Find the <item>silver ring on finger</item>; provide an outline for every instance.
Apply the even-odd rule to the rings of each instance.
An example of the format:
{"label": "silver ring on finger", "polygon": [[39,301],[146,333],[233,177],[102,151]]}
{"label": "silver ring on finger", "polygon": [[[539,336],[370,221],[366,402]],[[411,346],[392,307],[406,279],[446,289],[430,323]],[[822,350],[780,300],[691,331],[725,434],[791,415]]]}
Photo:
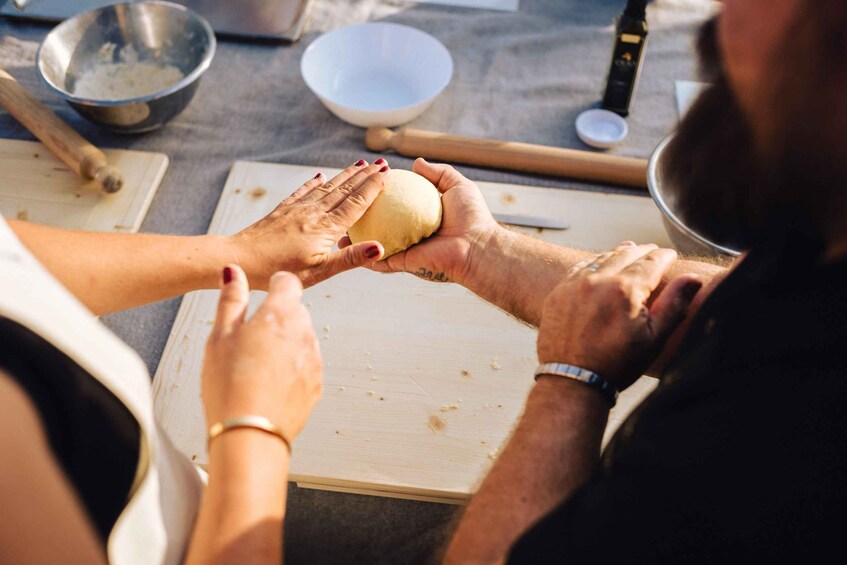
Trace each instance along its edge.
{"label": "silver ring on finger", "polygon": [[595,272],[600,268],[601,264],[594,262],[590,264],[589,264],[583,268],[587,271],[594,272]]}
{"label": "silver ring on finger", "polygon": [[574,264],[569,268],[567,272],[567,276],[574,276],[582,270],[586,266],[591,263],[592,260],[584,260]]}

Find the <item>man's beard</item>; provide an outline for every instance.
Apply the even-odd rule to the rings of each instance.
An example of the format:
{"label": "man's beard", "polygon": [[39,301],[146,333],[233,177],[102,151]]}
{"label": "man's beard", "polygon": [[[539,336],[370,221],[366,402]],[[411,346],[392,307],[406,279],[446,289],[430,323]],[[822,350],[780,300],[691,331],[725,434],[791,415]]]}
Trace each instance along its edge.
{"label": "man's beard", "polygon": [[703,78],[711,84],[696,100],[681,122],[672,142],[668,145],[662,157],[662,182],[667,192],[675,194],[673,211],[686,226],[715,243],[734,249],[745,249],[754,241],[758,227],[753,221],[762,205],[753,201],[757,194],[756,184],[761,178],[754,147],[752,131],[745,116],[732,91],[724,71],[717,44],[716,19],[706,23],[699,34],[698,51]]}

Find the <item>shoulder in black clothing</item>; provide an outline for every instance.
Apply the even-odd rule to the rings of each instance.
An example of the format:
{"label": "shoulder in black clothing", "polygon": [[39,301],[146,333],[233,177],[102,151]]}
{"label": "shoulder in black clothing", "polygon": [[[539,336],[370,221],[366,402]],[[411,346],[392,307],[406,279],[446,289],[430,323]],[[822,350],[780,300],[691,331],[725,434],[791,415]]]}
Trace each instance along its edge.
{"label": "shoulder in black clothing", "polygon": [[534,525],[512,549],[509,563],[612,563],[827,562],[841,550],[842,520],[847,498],[847,358],[847,261],[830,264],[798,264],[796,250],[784,249],[751,254],[702,308],[676,360],[655,392],[625,422],[607,449],[591,481],[544,519]]}
{"label": "shoulder in black clothing", "polygon": [[139,461],[140,427],[128,409],[98,381],[65,355],[32,331],[10,320],[0,317],[0,368],[19,384],[36,406],[54,455],[80,497],[104,545],[128,499]]}

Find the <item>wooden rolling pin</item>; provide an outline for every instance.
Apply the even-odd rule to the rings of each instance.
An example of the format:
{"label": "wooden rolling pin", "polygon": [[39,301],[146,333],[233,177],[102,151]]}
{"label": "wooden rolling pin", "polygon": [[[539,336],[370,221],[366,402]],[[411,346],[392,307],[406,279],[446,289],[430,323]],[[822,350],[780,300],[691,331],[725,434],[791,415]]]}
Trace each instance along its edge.
{"label": "wooden rolling pin", "polygon": [[368,128],[364,141],[369,149],[376,152],[393,151],[402,155],[501,169],[520,171],[635,187],[647,189],[647,160],[600,154],[592,152],[513,142],[455,136],[442,133],[404,128],[395,132],[386,128]]}
{"label": "wooden rolling pin", "polygon": [[0,104],[4,107],[71,169],[87,180],[95,180],[106,193],[114,193],[122,188],[124,181],[121,171],[115,167],[109,166],[103,152],[86,140],[39,101],[10,75],[0,68]]}

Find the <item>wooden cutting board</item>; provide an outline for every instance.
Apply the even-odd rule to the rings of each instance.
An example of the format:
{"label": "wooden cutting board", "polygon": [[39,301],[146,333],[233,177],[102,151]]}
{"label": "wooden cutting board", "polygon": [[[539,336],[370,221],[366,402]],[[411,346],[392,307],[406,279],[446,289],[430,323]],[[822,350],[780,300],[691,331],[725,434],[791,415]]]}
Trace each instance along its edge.
{"label": "wooden cutting board", "polygon": [[[311,312],[325,362],[325,394],[295,446],[291,478],[302,486],[446,502],[462,502],[473,493],[514,426],[534,378],[536,332],[456,285],[426,282],[406,274],[382,275],[359,268],[306,290],[304,301]],[[627,238],[669,246],[658,211],[649,198],[486,183],[479,184],[493,212],[555,216],[571,223],[568,231],[526,229],[522,231],[555,243],[590,249],[609,249]],[[181,451],[200,464],[206,464],[206,433],[198,387],[204,344],[213,321],[218,292],[203,290],[184,299],[154,381],[155,407],[160,422]],[[313,167],[237,162],[232,168],[210,227],[212,233],[231,234],[259,219],[318,170]],[[656,383],[645,377],[624,393],[610,420],[609,434]],[[251,308],[255,308],[265,293],[253,293]]]}
{"label": "wooden cutting board", "polygon": [[137,232],[168,166],[168,156],[158,153],[124,150],[104,150],[109,162],[122,170],[125,180],[123,188],[115,194],[106,194],[99,190],[95,182],[82,179],[68,168],[43,145],[37,142],[1,139],[0,144],[0,212],[7,219],[19,219],[71,229],[114,232]]}

